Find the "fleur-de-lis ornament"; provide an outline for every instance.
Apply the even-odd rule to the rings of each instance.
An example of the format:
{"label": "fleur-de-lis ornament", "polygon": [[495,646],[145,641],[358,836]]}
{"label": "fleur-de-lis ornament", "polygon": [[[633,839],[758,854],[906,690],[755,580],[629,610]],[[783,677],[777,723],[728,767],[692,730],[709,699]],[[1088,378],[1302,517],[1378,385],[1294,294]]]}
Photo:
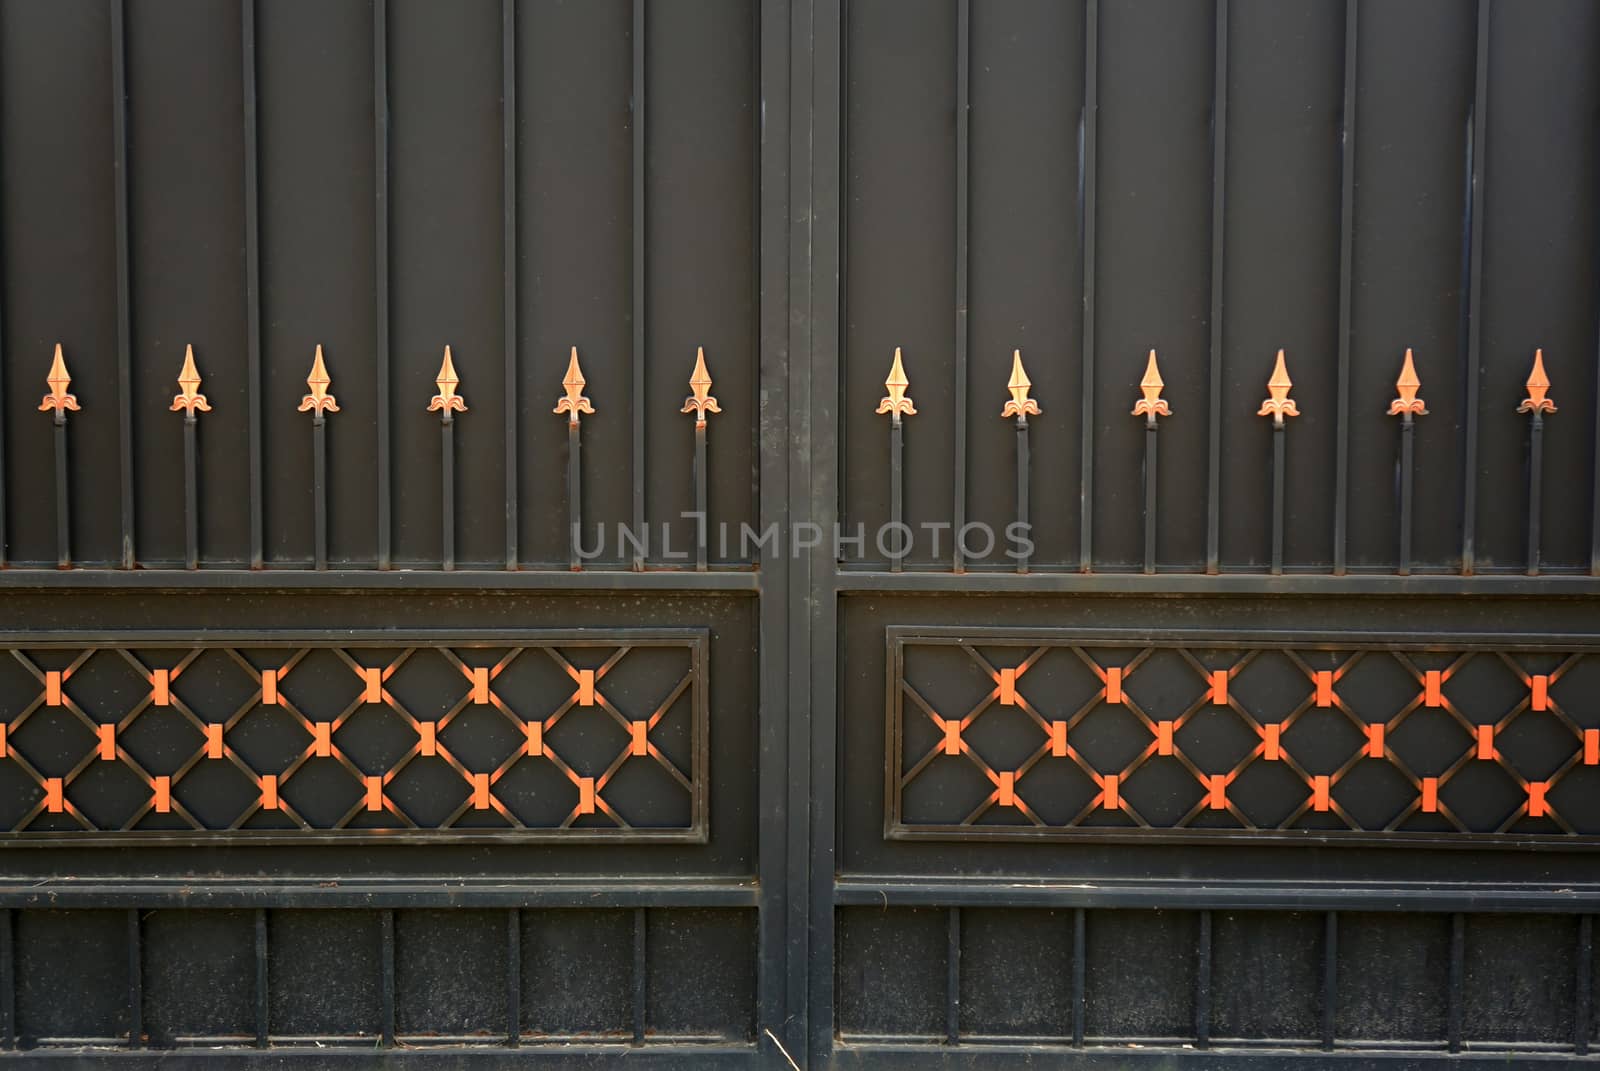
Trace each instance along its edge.
{"label": "fleur-de-lis ornament", "polygon": [[1415,370],[1412,350],[1407,348],[1402,369],[1396,382],[1397,396],[1391,403],[1388,409],[1388,415],[1424,415],[1428,413],[1423,400],[1417,396],[1420,385],[1420,380]]}
{"label": "fleur-de-lis ornament", "polygon": [[575,426],[579,424],[579,413],[595,414],[595,410],[588,399],[582,392],[587,383],[580,369],[577,347],[572,346],[568,368],[562,382],[566,395],[558,400],[553,412],[556,414],[569,413],[569,424]]}
{"label": "fleur-de-lis ornament", "polygon": [[1545,371],[1542,359],[1542,348],[1536,351],[1533,367],[1525,386],[1529,394],[1518,406],[1517,412],[1539,414],[1556,411],[1556,406],[1553,401],[1547,397],[1550,383]]}
{"label": "fleur-de-lis ornament", "polygon": [[1157,415],[1171,415],[1169,403],[1160,396],[1165,384],[1158,370],[1156,350],[1149,350],[1146,370],[1140,382],[1140,387],[1143,397],[1135,403],[1130,415],[1138,416],[1142,415],[1146,416],[1148,426],[1155,427]]}
{"label": "fleur-de-lis ornament", "polygon": [[427,411],[441,411],[443,419],[449,420],[451,412],[464,412],[468,410],[463,398],[455,391],[461,380],[454,369],[450,345],[445,345],[441,367],[435,382],[439,392],[430,400]]}
{"label": "fleur-de-lis ornament", "polygon": [[903,368],[901,350],[897,346],[891,369],[885,383],[888,394],[880,402],[876,410],[877,414],[890,414],[893,425],[899,425],[902,415],[915,415],[917,411],[914,406],[913,401],[905,392],[910,384]]}
{"label": "fleur-de-lis ornament", "polygon": [[315,417],[320,419],[325,412],[340,412],[334,395],[327,390],[332,382],[325,365],[322,347],[319,343],[316,347],[312,369],[306,381],[311,393],[304,396],[297,411],[302,412],[312,412]]}
{"label": "fleur-de-lis ornament", "polygon": [[76,396],[66,391],[72,381],[65,364],[61,344],[56,343],[53,359],[46,381],[50,388],[50,393],[46,394],[38,407],[39,411],[54,411],[57,423],[64,420],[65,411],[81,411]]}
{"label": "fleur-de-lis ornament", "polygon": [[1020,350],[1014,350],[1012,371],[1007,386],[1012,397],[1004,404],[1001,415],[1002,419],[1014,416],[1024,423],[1027,415],[1041,415],[1041,409],[1038,403],[1029,397],[1031,382],[1027,376],[1020,357]]}
{"label": "fleur-de-lis ornament", "polygon": [[180,391],[173,399],[169,411],[183,411],[192,419],[198,411],[210,412],[212,408],[204,394],[199,393],[198,389],[202,381],[194,360],[191,344],[186,349],[184,361],[177,379]]}
{"label": "fleur-de-lis ornament", "polygon": [[692,392],[691,396],[687,397],[680,413],[696,413],[696,428],[705,428],[707,423],[706,417],[707,413],[721,413],[717,399],[709,393],[712,384],[712,380],[706,367],[703,347],[698,347],[696,363],[689,382]]}
{"label": "fleur-de-lis ornament", "polygon": [[1269,397],[1263,401],[1257,415],[1262,416],[1273,416],[1275,427],[1284,427],[1286,417],[1300,415],[1296,402],[1287,395],[1293,384],[1287,372],[1284,352],[1281,348],[1277,354],[1275,368],[1268,382]]}

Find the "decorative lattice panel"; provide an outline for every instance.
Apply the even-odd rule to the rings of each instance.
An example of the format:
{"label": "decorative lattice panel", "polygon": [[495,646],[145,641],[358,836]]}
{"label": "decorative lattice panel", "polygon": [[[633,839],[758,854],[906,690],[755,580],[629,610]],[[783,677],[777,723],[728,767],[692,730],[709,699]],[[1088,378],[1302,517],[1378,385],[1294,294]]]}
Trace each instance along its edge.
{"label": "decorative lattice panel", "polygon": [[1572,842],[1600,837],[1600,651],[1575,642],[1520,646],[1471,640],[1344,642],[1339,638],[1147,633],[1137,637],[1070,630],[972,630],[898,627],[888,630],[887,834],[892,837],[1077,837],[1122,835],[1194,838],[1413,840],[1420,836],[1486,843]]}
{"label": "decorative lattice panel", "polygon": [[209,631],[202,640],[127,636],[111,642],[11,636],[0,650],[0,839],[252,839],[327,837],[543,839],[631,838],[703,840],[707,833],[707,638],[701,631],[632,630],[608,634],[511,632],[413,636],[311,634],[240,635]]}

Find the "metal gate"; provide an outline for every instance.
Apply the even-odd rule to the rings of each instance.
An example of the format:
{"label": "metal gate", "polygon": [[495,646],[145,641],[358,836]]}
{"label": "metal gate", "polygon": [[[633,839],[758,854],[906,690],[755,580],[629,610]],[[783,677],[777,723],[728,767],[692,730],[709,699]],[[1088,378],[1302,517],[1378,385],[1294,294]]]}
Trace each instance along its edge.
{"label": "metal gate", "polygon": [[0,1059],[207,1067],[239,1065],[865,1067],[1488,1065],[1586,1057],[1596,1037],[1594,929],[1600,836],[1600,67],[1600,12],[1591,3],[1073,0],[473,0],[4,0],[0,30]]}

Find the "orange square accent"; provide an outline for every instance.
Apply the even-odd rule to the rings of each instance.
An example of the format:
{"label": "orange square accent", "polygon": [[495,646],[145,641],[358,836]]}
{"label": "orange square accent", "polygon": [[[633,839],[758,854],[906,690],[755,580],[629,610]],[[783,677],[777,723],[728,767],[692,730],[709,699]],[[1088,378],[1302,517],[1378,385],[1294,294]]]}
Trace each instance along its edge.
{"label": "orange square accent", "polygon": [[437,751],[436,722],[419,722],[417,726],[420,742],[419,751],[422,756],[435,756]]}
{"label": "orange square accent", "polygon": [[644,756],[648,754],[649,747],[648,738],[648,722],[641,720],[637,720],[630,723],[631,734],[630,751],[630,756]]}
{"label": "orange square accent", "polygon": [[363,701],[368,704],[379,704],[383,703],[382,669],[377,667],[361,668],[361,675],[364,681],[364,688]]}
{"label": "orange square accent", "polygon": [[64,810],[64,792],[62,778],[53,777],[44,779],[45,805],[48,813],[58,814]]}
{"label": "orange square accent", "polygon": [[1424,777],[1421,781],[1421,796],[1420,809],[1425,813],[1438,813],[1438,779],[1434,777]]}
{"label": "orange square accent", "polygon": [[1214,774],[1207,777],[1207,806],[1213,810],[1225,810],[1227,806],[1226,790],[1227,780],[1226,774]]}
{"label": "orange square accent", "polygon": [[1437,670],[1427,670],[1425,674],[1424,704],[1428,707],[1443,707],[1442,686],[1442,672]]}
{"label": "orange square accent", "polygon": [[383,781],[382,776],[365,776],[365,782],[366,790],[365,805],[367,812],[381,812],[384,808]]}
{"label": "orange square accent", "polygon": [[205,726],[206,748],[206,757],[212,759],[219,759],[223,757],[223,738],[224,726],[220,723],[209,723]]}
{"label": "orange square accent", "polygon": [[1281,757],[1281,746],[1280,741],[1282,726],[1277,723],[1269,723],[1262,726],[1264,736],[1263,759],[1267,761],[1278,761]]}
{"label": "orange square accent", "polygon": [[151,679],[152,685],[152,704],[158,706],[170,706],[170,671],[166,669],[157,669],[152,671]]}
{"label": "orange square accent", "polygon": [[1549,677],[1545,675],[1532,675],[1530,679],[1531,697],[1530,701],[1532,710],[1538,712],[1548,711],[1548,693]]}
{"label": "orange square accent", "polygon": [[261,785],[261,800],[262,808],[266,810],[278,810],[280,803],[278,793],[278,779],[276,775],[262,775],[260,779]]}
{"label": "orange square accent", "polygon": [[1371,758],[1383,758],[1385,753],[1385,726],[1382,722],[1366,725],[1367,743],[1364,752],[1365,756]]}
{"label": "orange square accent", "polygon": [[1054,757],[1067,757],[1067,734],[1068,726],[1066,721],[1051,721],[1049,725],[1050,753]]}
{"label": "orange square accent", "polygon": [[1103,775],[1101,780],[1104,798],[1103,803],[1104,809],[1113,810],[1120,809],[1119,778],[1114,774]]}
{"label": "orange square accent", "polygon": [[330,722],[317,722],[312,724],[313,734],[313,746],[314,754],[318,757],[331,757],[331,739],[332,726]]}
{"label": "orange square accent", "polygon": [[1174,723],[1170,721],[1160,721],[1156,725],[1157,751],[1159,755],[1168,756],[1173,755],[1173,737]]}
{"label": "orange square accent", "polygon": [[1336,701],[1333,672],[1328,670],[1320,670],[1315,672],[1314,680],[1315,684],[1315,706],[1322,708],[1333,707]]}
{"label": "orange square accent", "polygon": [[60,671],[50,670],[45,673],[46,681],[46,705],[59,707],[62,703],[62,676]]}
{"label": "orange square accent", "polygon": [[596,796],[593,778],[589,777],[579,778],[578,784],[579,792],[578,814],[583,815],[595,813],[596,805]]}
{"label": "orange square accent", "polygon": [[944,755],[958,755],[961,751],[961,722],[957,719],[950,719],[942,723],[944,737],[942,745]]}
{"label": "orange square accent", "polygon": [[1494,730],[1493,725],[1477,725],[1476,730],[1476,756],[1477,760],[1491,761],[1495,759]]}
{"label": "orange square accent", "polygon": [[158,775],[153,777],[153,808],[156,813],[166,814],[170,812],[170,777],[165,775]]}
{"label": "orange square accent", "polygon": [[1017,702],[1016,685],[1016,671],[1014,667],[1007,667],[999,670],[999,693],[998,702],[1002,705],[1014,706]]}
{"label": "orange square accent", "polygon": [[[1583,736],[1583,761],[1585,765],[1600,765],[1600,729],[1584,729]],[[4,726],[0,724],[0,755],[3,755],[3,734]]]}
{"label": "orange square accent", "polygon": [[472,687],[471,702],[478,705],[486,705],[490,703],[489,672],[488,667],[474,667],[472,671]]}
{"label": "orange square accent", "polygon": [[527,756],[542,756],[544,752],[542,737],[543,737],[543,721],[534,721],[525,724],[526,745],[525,749]]}
{"label": "orange square accent", "polygon": [[1123,669],[1119,667],[1108,667],[1106,671],[1106,679],[1105,683],[1106,691],[1105,703],[1114,705],[1123,703]]}
{"label": "orange square accent", "polygon": [[103,723],[98,726],[98,754],[100,759],[104,761],[111,761],[116,759],[116,744],[115,740],[116,728],[114,724]]}
{"label": "orange square accent", "polygon": [[1327,812],[1330,808],[1330,779],[1328,775],[1315,775],[1312,779],[1312,802],[1313,810],[1317,812]]}
{"label": "orange square accent", "polygon": [[278,705],[279,701],[278,690],[278,671],[273,669],[265,669],[261,671],[262,694],[261,701],[262,705]]}
{"label": "orange square accent", "polygon": [[591,669],[576,670],[578,687],[576,698],[578,705],[586,707],[595,705],[595,671]]}
{"label": "orange square accent", "polygon": [[1528,782],[1528,815],[1533,818],[1544,817],[1548,815],[1549,811],[1546,795],[1549,786],[1549,782]]}
{"label": "orange square accent", "polygon": [[0,758],[5,758],[7,755],[7,744],[6,740],[8,723],[0,721]]}
{"label": "orange square accent", "polygon": [[1229,701],[1228,692],[1228,670],[1213,670],[1210,674],[1210,702],[1214,705],[1227,705]]}
{"label": "orange square accent", "polygon": [[998,786],[998,805],[1009,807],[1016,805],[1014,788],[1015,782],[1015,773],[1011,771],[1003,771],[998,774],[999,781]]}
{"label": "orange square accent", "polygon": [[472,806],[478,810],[486,810],[490,808],[490,775],[486,773],[473,773],[472,778],[473,785],[472,800]]}

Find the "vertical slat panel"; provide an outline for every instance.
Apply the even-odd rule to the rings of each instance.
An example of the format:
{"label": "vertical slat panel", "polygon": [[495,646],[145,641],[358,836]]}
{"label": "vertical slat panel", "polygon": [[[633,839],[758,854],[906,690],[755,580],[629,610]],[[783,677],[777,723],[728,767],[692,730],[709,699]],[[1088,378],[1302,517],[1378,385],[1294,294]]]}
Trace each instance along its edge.
{"label": "vertical slat panel", "polygon": [[263,405],[261,309],[261,259],[259,229],[259,109],[257,83],[258,58],[256,0],[241,0],[241,38],[244,262],[245,277],[246,421],[248,432],[247,461],[248,467],[247,562],[251,568],[260,568],[264,562],[264,498]]}
{"label": "vertical slat panel", "polygon": [[1080,199],[1082,259],[1082,303],[1083,309],[1081,410],[1080,513],[1079,570],[1089,573],[1093,563],[1094,495],[1093,487],[1094,467],[1096,320],[1096,286],[1097,276],[1096,243],[1098,152],[1098,0],[1086,0],[1084,40],[1084,99],[1081,122]]}
{"label": "vertical slat panel", "polygon": [[1340,161],[1341,186],[1339,220],[1339,272],[1335,414],[1333,572],[1338,575],[1346,573],[1349,500],[1350,411],[1352,280],[1354,231],[1357,103],[1357,85],[1360,49],[1359,28],[1360,0],[1345,0],[1343,96],[1341,110]]}
{"label": "vertical slat panel", "polygon": [[1590,3],[1561,0],[1545,5],[1495,4],[1491,16],[1490,93],[1484,165],[1494,185],[1483,214],[1482,395],[1480,399],[1478,476],[1481,495],[1476,564],[1481,571],[1525,565],[1525,517],[1513,489],[1525,485],[1528,416],[1516,414],[1536,348],[1542,348],[1557,412],[1545,416],[1542,442],[1545,476],[1540,556],[1547,568],[1588,568],[1591,546],[1589,535],[1593,405],[1596,397],[1596,311],[1592,303],[1600,285],[1595,239],[1600,221],[1600,144],[1596,123],[1600,105],[1600,9]]}
{"label": "vertical slat panel", "polygon": [[[1014,351],[1019,350],[1042,414],[1028,418],[1034,475],[1030,505],[1031,536],[1036,549],[1030,565],[1077,565],[1080,514],[1074,492],[1081,437],[1078,433],[1082,325],[1080,215],[1074,191],[1079,164],[1076,118],[1083,104],[1082,6],[1045,0],[975,5],[971,41],[970,301],[967,420],[967,520],[988,525],[997,535],[996,548],[981,564],[1011,569],[1005,529],[1017,516],[1013,474],[1016,461],[1015,421],[1000,419]],[[855,354],[873,367],[876,395],[859,399],[869,415],[879,397],[890,353]],[[885,435],[876,424],[858,446],[876,461]],[[918,410],[924,402],[915,354],[906,352]],[[932,436],[918,438],[920,415],[907,420],[908,451]],[[975,530],[970,542],[980,551],[982,539]]]}
{"label": "vertical slat panel", "polygon": [[1477,0],[1477,17],[1473,101],[1465,164],[1469,203],[1464,227],[1463,272],[1465,277],[1463,317],[1466,324],[1462,375],[1465,382],[1464,421],[1462,437],[1461,548],[1461,573],[1471,576],[1477,567],[1477,518],[1480,396],[1482,389],[1483,268],[1486,138],[1488,127],[1492,0]]}
{"label": "vertical slat panel", "polygon": [[954,396],[954,467],[952,480],[954,540],[952,554],[953,568],[957,573],[965,570],[961,536],[967,520],[969,351],[970,189],[971,63],[971,0],[956,0],[955,192],[954,251],[954,374],[952,387]]}
{"label": "vertical slat panel", "polygon": [[519,372],[517,203],[518,199],[517,36],[515,0],[502,0],[501,43],[502,48],[501,91],[502,143],[502,298],[504,365],[504,392],[502,396],[504,423],[505,471],[505,564],[508,569],[516,568],[519,558],[518,450],[519,436]]}
{"label": "vertical slat panel", "polygon": [[[648,53],[646,0],[632,0],[631,156],[632,204],[631,302],[632,306],[631,392],[632,502],[631,523],[637,539],[642,536],[647,519],[645,450],[646,408],[646,382],[648,294],[647,232],[648,178]],[[633,568],[642,569],[644,554],[636,549],[631,552]]]}
{"label": "vertical slat panel", "polygon": [[1228,153],[1227,126],[1229,87],[1228,53],[1231,15],[1228,0],[1215,0],[1211,142],[1211,220],[1210,309],[1208,318],[1210,337],[1207,358],[1207,472],[1206,573],[1218,574],[1221,562],[1223,363],[1223,305],[1225,289],[1227,178]]}
{"label": "vertical slat panel", "polygon": [[[372,565],[377,558],[374,484],[377,480],[377,341],[374,317],[374,177],[371,18],[367,8],[309,0],[276,0],[257,11],[261,264],[262,414],[265,558],[308,565],[313,555],[311,414],[297,412],[317,344],[321,343],[340,412],[327,415],[331,472],[330,554],[335,563]],[[320,41],[320,48],[306,49],[307,40]]]}
{"label": "vertical slat panel", "polygon": [[443,5],[412,0],[389,0],[391,279],[390,429],[393,466],[393,559],[396,565],[439,564],[442,555],[440,517],[441,455],[437,413],[427,412],[446,344],[450,345],[467,411],[453,416],[455,448],[462,461],[456,472],[457,556],[463,565],[503,562],[504,472],[504,340],[501,332],[502,170],[501,71],[485,58],[501,55],[501,5],[488,0]]}
{"label": "vertical slat panel", "polygon": [[393,438],[391,426],[393,379],[391,294],[392,278],[391,229],[394,223],[391,205],[391,121],[389,79],[390,57],[390,34],[388,0],[372,0],[372,72],[374,243],[374,322],[376,373],[375,391],[376,411],[376,556],[379,569],[387,569],[392,565],[394,524],[393,487],[394,475]]}
{"label": "vertical slat panel", "polygon": [[[246,226],[241,199],[243,154],[240,7],[197,0],[131,0],[128,5],[129,122],[136,135],[129,145],[132,337],[137,359],[132,370],[137,511],[136,541],[142,564],[179,565],[185,557],[184,484],[178,462],[183,446],[184,415],[170,411],[186,346],[191,344],[211,411],[196,414],[201,558],[242,564],[248,555],[250,429],[247,353],[245,264],[241,242],[218,237],[243,235]],[[173,41],[186,41],[184,62],[172,62]]]}
{"label": "vertical slat panel", "polygon": [[109,0],[111,45],[111,99],[113,146],[113,195],[115,238],[115,300],[117,331],[116,361],[117,367],[120,539],[117,557],[123,568],[133,568],[135,561],[134,409],[135,405],[132,369],[132,299],[130,277],[129,161],[128,142],[128,101],[126,0]]}

